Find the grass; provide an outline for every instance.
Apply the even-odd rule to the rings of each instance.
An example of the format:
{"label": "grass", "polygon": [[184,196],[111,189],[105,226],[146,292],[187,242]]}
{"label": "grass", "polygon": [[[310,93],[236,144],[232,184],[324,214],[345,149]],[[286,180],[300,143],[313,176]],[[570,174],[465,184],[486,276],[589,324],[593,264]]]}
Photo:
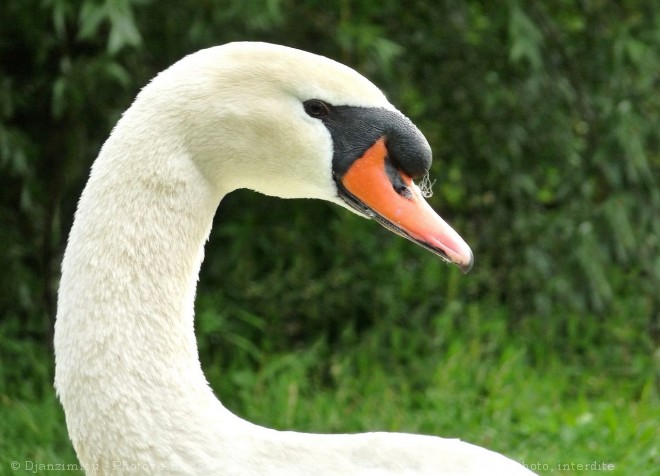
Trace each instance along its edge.
{"label": "grass", "polygon": [[[287,351],[261,351],[237,346],[235,358],[226,362],[203,362],[214,389],[230,409],[249,420],[274,428],[316,432],[401,431],[456,437],[501,452],[529,466],[540,474],[587,475],[603,474],[649,476],[660,474],[660,407],[657,383],[658,355],[638,319],[629,318],[644,310],[639,302],[624,302],[609,320],[574,315],[575,329],[558,329],[549,321],[529,317],[514,325],[507,311],[482,304],[455,304],[430,319],[425,333],[404,322],[385,322],[360,333],[346,331],[332,347],[324,339]],[[67,438],[63,414],[52,391],[52,360],[49,349],[29,341],[14,342],[0,328],[0,345],[2,361],[0,396],[0,474],[78,474],[71,471],[26,471],[25,461],[48,463],[76,463],[76,458]],[[594,463],[614,465],[611,471],[590,468]],[[9,463],[19,461],[22,469],[13,472]]]}

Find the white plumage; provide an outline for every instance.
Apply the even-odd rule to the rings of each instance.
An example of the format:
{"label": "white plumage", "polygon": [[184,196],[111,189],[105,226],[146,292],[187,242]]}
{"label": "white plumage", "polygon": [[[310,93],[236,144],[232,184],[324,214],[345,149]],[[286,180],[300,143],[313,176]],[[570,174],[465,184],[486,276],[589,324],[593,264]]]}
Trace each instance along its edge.
{"label": "white plumage", "polygon": [[348,206],[338,197],[333,168],[333,138],[323,123],[305,113],[302,102],[311,98],[348,106],[396,111],[377,88],[353,70],[328,59],[289,48],[258,43],[236,43],[201,51],[179,61],[148,84],[123,116],[99,154],[81,198],[63,262],[55,335],[56,387],[65,411],[69,434],[81,463],[89,474],[213,474],[229,476],[430,475],[519,475],[532,473],[505,457],[460,441],[405,434],[316,435],[265,429],[240,419],[224,408],[211,391],[200,367],[193,325],[193,299],[204,247],[217,206],[224,195],[238,188],[248,188],[271,195],[289,198],[317,198]]}

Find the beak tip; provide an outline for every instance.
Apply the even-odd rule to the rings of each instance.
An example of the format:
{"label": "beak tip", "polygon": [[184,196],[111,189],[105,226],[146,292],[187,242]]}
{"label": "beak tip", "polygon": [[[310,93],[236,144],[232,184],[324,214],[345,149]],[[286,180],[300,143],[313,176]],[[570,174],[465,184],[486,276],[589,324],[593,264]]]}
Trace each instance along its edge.
{"label": "beak tip", "polygon": [[459,265],[460,268],[463,274],[468,274],[472,268],[474,263],[474,256],[471,250],[469,252],[469,258],[466,262]]}

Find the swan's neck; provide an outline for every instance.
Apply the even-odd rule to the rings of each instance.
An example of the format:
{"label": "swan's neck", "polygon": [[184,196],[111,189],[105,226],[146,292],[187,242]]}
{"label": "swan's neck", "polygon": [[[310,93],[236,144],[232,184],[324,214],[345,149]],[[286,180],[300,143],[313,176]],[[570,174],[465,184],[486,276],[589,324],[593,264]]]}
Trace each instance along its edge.
{"label": "swan's neck", "polygon": [[[70,434],[81,460],[95,463],[106,449],[123,445],[140,448],[148,438],[151,444],[172,448],[172,441],[164,441],[168,433],[178,440],[182,432],[193,427],[199,433],[223,426],[223,419],[234,419],[214,397],[207,384],[199,363],[193,323],[193,304],[197,278],[213,216],[223,193],[208,183],[189,156],[185,146],[172,130],[141,130],[129,113],[119,124],[95,163],[88,183],[81,198],[63,263],[55,337],[56,364],[56,386],[65,409]],[[132,459],[146,461],[145,455],[123,453]]]}

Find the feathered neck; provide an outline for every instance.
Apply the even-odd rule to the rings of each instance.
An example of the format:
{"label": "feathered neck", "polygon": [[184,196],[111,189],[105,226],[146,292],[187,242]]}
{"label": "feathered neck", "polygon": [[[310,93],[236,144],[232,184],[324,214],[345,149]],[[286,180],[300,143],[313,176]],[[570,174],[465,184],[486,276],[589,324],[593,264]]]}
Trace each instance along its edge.
{"label": "feathered neck", "polygon": [[55,336],[56,365],[56,386],[66,412],[70,435],[82,462],[105,463],[104,452],[113,447],[113,454],[124,454],[128,461],[165,461],[172,455],[151,453],[161,446],[168,453],[179,446],[178,435],[194,430],[202,438],[215,438],[218,429],[237,419],[222,407],[210,390],[200,367],[193,325],[193,304],[198,274],[215,210],[224,192],[211,185],[190,158],[181,137],[166,121],[151,123],[149,129],[143,128],[139,102],[121,120],[95,163],[88,183],[82,195],[63,262]]}

